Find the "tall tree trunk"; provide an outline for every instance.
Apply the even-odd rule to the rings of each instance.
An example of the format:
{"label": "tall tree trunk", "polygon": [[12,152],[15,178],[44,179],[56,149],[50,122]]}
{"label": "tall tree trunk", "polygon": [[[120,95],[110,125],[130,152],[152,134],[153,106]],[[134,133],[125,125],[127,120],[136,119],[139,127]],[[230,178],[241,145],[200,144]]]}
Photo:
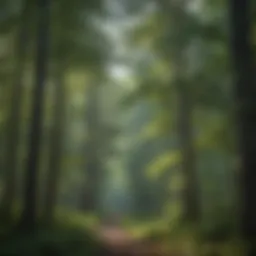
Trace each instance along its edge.
{"label": "tall tree trunk", "polygon": [[178,134],[180,143],[181,157],[182,155],[181,166],[181,170],[184,176],[185,181],[185,185],[183,193],[183,198],[184,202],[183,206],[184,214],[184,220],[193,223],[200,221],[200,205],[199,200],[198,181],[196,165],[196,155],[194,143],[193,132],[193,107],[191,97],[189,93],[187,88],[183,85],[182,86],[182,81],[177,83],[178,95]]}
{"label": "tall tree trunk", "polygon": [[99,142],[101,134],[100,135],[99,112],[99,92],[97,84],[93,83],[92,86],[88,90],[88,99],[86,121],[87,119],[88,136],[86,148],[86,162],[85,167],[86,177],[83,196],[82,201],[82,206],[83,210],[89,211],[93,211],[97,208],[99,187],[99,182],[101,169],[100,156],[99,151],[101,150],[99,147]]}
{"label": "tall tree trunk", "polygon": [[26,54],[28,49],[29,30],[29,26],[31,7],[31,0],[24,0],[23,7],[21,15],[21,22],[18,33],[16,51],[17,49],[17,60],[15,70],[14,82],[12,90],[10,112],[7,123],[6,153],[4,161],[5,186],[4,188],[1,207],[5,216],[10,218],[12,208],[14,201],[16,193],[17,184],[17,167],[19,156],[19,137],[21,122],[21,115],[23,92],[23,80],[25,69]]}
{"label": "tall tree trunk", "polygon": [[186,77],[187,64],[186,51],[190,44],[191,35],[183,36],[182,31],[185,31],[188,24],[188,15],[186,10],[187,0],[182,0],[184,1],[174,2],[169,8],[172,14],[171,21],[172,25],[176,23],[174,30],[175,40],[173,43],[173,50],[170,54],[171,59],[174,63],[175,76],[174,81],[176,89],[178,103],[177,107],[178,115],[177,119],[178,127],[177,125],[182,160],[181,161],[181,171],[183,174],[185,181],[183,195],[183,219],[189,223],[194,224],[200,221],[201,214],[199,192],[199,186],[196,162],[196,152],[193,135],[193,110],[194,108],[192,92]]}
{"label": "tall tree trunk", "polygon": [[255,156],[256,148],[256,78],[254,73],[255,71],[254,54],[251,43],[251,38],[252,34],[250,20],[251,14],[250,10],[252,2],[248,0],[230,0],[231,45],[234,65],[235,84],[235,88],[237,103],[237,113],[239,125],[240,144],[242,165],[242,175],[241,179],[242,191],[242,216],[242,233],[244,237],[248,242],[250,247],[249,256],[256,255],[256,206],[255,202],[256,186],[256,158]]}
{"label": "tall tree trunk", "polygon": [[58,184],[60,177],[62,158],[63,141],[64,137],[65,121],[65,101],[66,103],[65,83],[64,79],[65,79],[64,69],[61,64],[57,67],[57,71],[55,83],[55,89],[54,104],[55,102],[54,111],[54,117],[50,140],[49,157],[49,165],[48,172],[46,177],[46,181],[45,188],[46,186],[45,199],[43,209],[43,218],[45,222],[51,224],[54,219],[54,211],[57,199],[58,193]]}
{"label": "tall tree trunk", "polygon": [[40,143],[42,127],[43,108],[44,100],[45,86],[47,75],[47,69],[49,50],[49,36],[50,14],[50,0],[37,0],[38,14],[38,21],[37,50],[35,77],[35,85],[33,97],[32,108],[32,112],[30,132],[30,136],[27,166],[25,172],[25,180],[24,203],[24,207],[21,218],[21,224],[28,229],[32,228],[33,230],[36,220],[36,196],[38,172],[39,170],[38,165],[40,153]]}

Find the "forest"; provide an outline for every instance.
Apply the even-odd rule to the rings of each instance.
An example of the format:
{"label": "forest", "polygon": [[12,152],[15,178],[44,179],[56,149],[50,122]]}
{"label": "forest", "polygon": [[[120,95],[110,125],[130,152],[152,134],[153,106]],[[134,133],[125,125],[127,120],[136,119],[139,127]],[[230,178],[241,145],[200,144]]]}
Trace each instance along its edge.
{"label": "forest", "polygon": [[255,72],[256,26],[256,1],[250,0],[29,0],[0,0],[0,256],[122,256],[256,256],[256,165],[256,79]]}

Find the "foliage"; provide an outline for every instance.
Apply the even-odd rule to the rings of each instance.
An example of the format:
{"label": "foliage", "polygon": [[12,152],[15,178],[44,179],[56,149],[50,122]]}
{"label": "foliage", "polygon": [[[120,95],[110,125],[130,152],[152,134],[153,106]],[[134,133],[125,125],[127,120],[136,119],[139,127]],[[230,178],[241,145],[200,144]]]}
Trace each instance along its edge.
{"label": "foliage", "polygon": [[[183,209],[183,198],[187,180],[182,170],[182,162],[187,160],[182,153],[180,142],[179,109],[179,96],[182,91],[191,103],[191,131],[195,153],[195,174],[199,181],[195,190],[199,191],[202,216],[199,225],[190,229],[206,240],[222,241],[236,234],[238,217],[237,174],[239,156],[237,150],[235,114],[238,107],[233,98],[231,66],[228,41],[227,5],[224,0],[184,1],[188,6],[177,6],[178,1],[122,0],[115,5],[115,0],[105,1],[57,0],[52,2],[49,71],[47,82],[41,151],[40,178],[37,198],[41,212],[46,189],[46,180],[50,148],[53,142],[50,135],[56,120],[53,110],[60,95],[55,92],[57,69],[63,68],[63,88],[66,92],[66,98],[62,110],[67,122],[60,127],[64,132],[64,143],[59,174],[55,217],[61,224],[54,230],[39,230],[36,237],[16,237],[6,243],[2,250],[14,250],[37,255],[43,246],[47,254],[74,255],[86,254],[91,247],[87,232],[99,221],[96,215],[103,215],[107,212],[114,212],[131,218],[130,231],[138,236],[159,237],[164,236],[171,240],[183,229],[180,220]],[[2,160],[5,150],[6,121],[9,116],[9,106],[13,103],[10,92],[13,79],[16,75],[15,64],[17,57],[15,53],[15,42],[21,19],[21,0],[1,0],[0,6],[0,142]],[[19,150],[18,194],[16,200],[19,205],[23,194],[23,163],[27,157],[27,140],[30,136],[27,127],[29,122],[33,88],[32,79],[34,75],[35,36],[38,11],[33,0],[30,5],[28,48],[29,52],[23,62],[24,72],[20,140],[16,142]],[[100,187],[99,198],[109,198],[102,203],[104,210],[95,211],[91,221],[85,220],[85,212],[74,214],[73,209],[82,209],[81,198],[85,201],[86,189],[95,182],[90,198],[97,197],[95,186]],[[91,155],[98,155],[96,166],[101,166],[99,173],[92,178],[96,171],[90,173],[88,165]],[[89,145],[91,139],[96,133],[96,140]],[[5,185],[5,180],[1,177],[1,187]],[[60,207],[69,207],[71,211],[65,211]],[[0,162],[1,172],[6,171]],[[71,226],[63,228],[68,221]],[[81,230],[72,231],[79,226]]]}

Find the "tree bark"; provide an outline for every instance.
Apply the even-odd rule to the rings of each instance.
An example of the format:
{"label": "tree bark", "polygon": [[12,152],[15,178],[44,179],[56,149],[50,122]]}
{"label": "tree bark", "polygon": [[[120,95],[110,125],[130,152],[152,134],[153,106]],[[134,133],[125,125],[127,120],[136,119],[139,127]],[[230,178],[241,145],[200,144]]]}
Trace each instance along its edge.
{"label": "tree bark", "polygon": [[181,31],[185,30],[189,21],[187,16],[186,9],[187,0],[182,0],[184,1],[174,3],[171,8],[173,15],[171,22],[174,24],[177,23],[176,30],[174,30],[175,40],[173,48],[173,52],[170,53],[171,59],[174,63],[174,68],[175,76],[173,81],[176,88],[177,98],[177,119],[178,127],[177,125],[182,160],[181,161],[181,171],[184,177],[185,182],[184,186],[184,190],[182,195],[183,199],[183,217],[184,221],[187,221],[192,224],[199,223],[201,216],[201,208],[199,194],[199,185],[197,171],[196,151],[194,143],[193,128],[193,113],[194,105],[192,91],[186,77],[187,61],[185,53],[190,44],[191,35],[184,37]]}
{"label": "tree bark", "polygon": [[183,198],[184,202],[183,206],[184,214],[184,220],[193,223],[200,221],[200,210],[199,193],[198,189],[199,185],[196,164],[196,152],[194,144],[193,127],[193,107],[191,97],[188,92],[188,88],[184,88],[182,81],[177,83],[178,91],[178,134],[180,143],[181,157],[182,155],[181,166],[181,172],[183,173],[185,181],[183,193]]}
{"label": "tree bark", "polygon": [[97,84],[93,83],[89,89],[88,94],[87,115],[86,115],[88,131],[88,138],[86,148],[86,159],[85,170],[86,174],[84,190],[82,201],[82,206],[83,210],[90,211],[94,211],[97,209],[98,201],[99,184],[101,168],[100,150],[101,150],[99,143],[100,138],[101,134],[100,132],[99,115],[99,93]]}
{"label": "tree bark", "polygon": [[241,216],[242,226],[242,232],[244,239],[249,243],[249,249],[248,256],[256,255],[256,250],[255,246],[256,240],[256,206],[255,202],[256,186],[256,156],[255,158],[256,147],[256,78],[254,74],[255,70],[254,55],[251,43],[252,30],[250,21],[251,14],[250,10],[252,2],[248,0],[230,0],[230,5],[231,53],[233,58],[235,85],[235,94],[237,102],[237,116],[239,129],[240,145],[242,165],[241,185],[242,189],[242,196],[241,200],[242,208]]}
{"label": "tree bark", "polygon": [[35,81],[33,97],[31,118],[31,122],[29,143],[28,160],[25,172],[25,180],[24,203],[24,208],[21,217],[21,225],[26,229],[34,229],[36,222],[36,195],[38,174],[39,170],[38,165],[40,153],[40,147],[42,128],[43,106],[44,102],[45,86],[46,82],[49,50],[49,36],[50,14],[50,0],[37,0],[38,13],[37,44],[35,71]]}
{"label": "tree bark", "polygon": [[17,43],[16,50],[17,60],[15,70],[15,74],[14,78],[13,87],[11,90],[11,101],[10,112],[7,123],[6,153],[4,161],[4,165],[5,185],[3,193],[2,202],[1,208],[6,218],[10,218],[11,216],[12,209],[16,194],[17,182],[17,174],[19,155],[19,140],[21,121],[22,100],[24,92],[23,85],[23,80],[25,69],[25,64],[26,56],[28,48],[29,30],[29,26],[31,7],[31,0],[24,0],[21,16],[21,22],[18,33],[17,38]]}
{"label": "tree bark", "polygon": [[54,109],[54,117],[51,135],[49,153],[49,165],[48,172],[46,178],[46,185],[45,183],[46,191],[44,204],[43,211],[43,218],[45,222],[51,224],[54,219],[54,211],[57,200],[60,175],[61,170],[63,146],[65,123],[65,105],[66,100],[65,83],[64,79],[65,77],[64,72],[64,68],[59,65],[56,76],[55,86]]}

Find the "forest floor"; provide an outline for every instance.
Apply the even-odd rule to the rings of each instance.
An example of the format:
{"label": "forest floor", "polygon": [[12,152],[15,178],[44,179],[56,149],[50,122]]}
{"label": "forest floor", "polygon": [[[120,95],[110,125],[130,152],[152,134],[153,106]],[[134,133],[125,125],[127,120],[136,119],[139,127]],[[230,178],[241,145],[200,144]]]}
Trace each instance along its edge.
{"label": "forest floor", "polygon": [[102,227],[98,232],[99,239],[100,239],[111,255],[115,255],[122,256],[120,255],[139,256],[162,256],[166,255],[181,256],[185,255],[181,250],[177,251],[178,250],[171,249],[168,242],[163,240],[161,241],[151,241],[145,238],[144,239],[135,237],[130,233],[120,227],[109,226],[107,227]]}
{"label": "forest floor", "polygon": [[151,256],[244,256],[238,241],[233,241],[222,243],[211,243],[199,242],[194,234],[176,232],[171,236],[162,231],[152,230],[152,227],[148,228],[150,224],[139,225],[138,223],[131,223],[127,226],[108,226],[100,225],[92,216],[84,218],[83,216],[71,214],[64,214],[56,227],[49,229],[42,227],[37,230],[37,232],[31,235],[24,235],[12,236],[8,239],[0,240],[0,256],[43,256],[47,255],[62,256]]}
{"label": "forest floor", "polygon": [[54,230],[39,230],[36,234],[23,236],[13,237],[7,241],[0,243],[0,255],[7,256],[82,256],[166,256],[242,256],[244,255],[237,245],[233,243],[205,244],[199,244],[187,237],[173,239],[161,237],[161,239],[141,238],[135,237],[125,230],[120,227],[103,227],[95,231],[94,235],[86,230],[58,227]]}
{"label": "forest floor", "polygon": [[98,232],[100,239],[110,253],[110,255],[115,255],[119,256],[123,255],[130,256],[240,256],[244,255],[242,250],[238,243],[232,242],[204,243],[206,244],[196,242],[193,236],[179,236],[171,238],[165,235],[160,236],[148,237],[136,237],[131,234],[121,227],[115,226],[110,226],[106,227],[102,227]]}

